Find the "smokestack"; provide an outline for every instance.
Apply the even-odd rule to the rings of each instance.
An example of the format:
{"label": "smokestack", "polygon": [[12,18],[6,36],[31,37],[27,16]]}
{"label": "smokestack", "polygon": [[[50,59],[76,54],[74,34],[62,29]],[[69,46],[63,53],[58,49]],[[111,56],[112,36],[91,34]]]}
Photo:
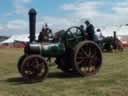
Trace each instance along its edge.
{"label": "smokestack", "polygon": [[117,35],[116,36],[116,31],[113,32],[114,38],[114,43],[116,43]]}
{"label": "smokestack", "polygon": [[30,9],[28,15],[29,13],[29,35],[30,33],[29,37],[31,44],[34,40],[35,42],[35,38],[36,24],[36,14],[37,14],[35,9],[31,8],[33,9]]}
{"label": "smokestack", "polygon": [[114,35],[115,40],[117,38],[116,31],[114,31],[113,33]]}

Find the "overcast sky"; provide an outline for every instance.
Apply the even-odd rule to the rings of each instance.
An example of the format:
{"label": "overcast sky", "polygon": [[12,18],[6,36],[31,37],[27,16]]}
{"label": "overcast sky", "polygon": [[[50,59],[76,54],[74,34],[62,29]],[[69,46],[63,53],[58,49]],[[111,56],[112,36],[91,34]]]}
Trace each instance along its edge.
{"label": "overcast sky", "polygon": [[28,27],[28,10],[31,8],[35,8],[37,12],[37,31],[38,33],[41,29],[42,24],[47,23],[48,23],[51,28],[55,31],[62,29],[64,29],[72,26],[73,25],[78,25],[82,24],[84,20],[89,19],[96,27],[100,27],[105,28],[111,26],[119,26],[128,23],[128,0],[0,0],[0,35],[7,35],[9,36],[15,34],[23,34],[29,32]]}

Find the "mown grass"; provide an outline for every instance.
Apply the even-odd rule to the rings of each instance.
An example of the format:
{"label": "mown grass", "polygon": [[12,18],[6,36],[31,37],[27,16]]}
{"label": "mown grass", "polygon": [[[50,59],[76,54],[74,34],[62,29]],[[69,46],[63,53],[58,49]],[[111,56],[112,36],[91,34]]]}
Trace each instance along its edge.
{"label": "mown grass", "polygon": [[23,53],[23,49],[0,49],[0,96],[128,96],[128,50],[123,51],[125,52],[104,53],[103,56],[103,64],[101,68],[100,72],[97,73],[96,76],[81,78],[83,77],[71,77],[68,75],[64,74],[58,69],[54,66],[49,67],[49,75],[46,80],[42,82],[30,84],[24,84],[20,78],[20,75],[17,70],[17,66],[16,64],[18,60],[18,59]]}

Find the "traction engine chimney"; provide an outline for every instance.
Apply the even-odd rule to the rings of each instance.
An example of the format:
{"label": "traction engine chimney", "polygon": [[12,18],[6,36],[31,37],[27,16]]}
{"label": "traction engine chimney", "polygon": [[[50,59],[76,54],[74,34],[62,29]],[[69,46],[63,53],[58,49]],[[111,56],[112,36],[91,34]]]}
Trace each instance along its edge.
{"label": "traction engine chimney", "polygon": [[35,9],[31,8],[33,9],[30,9],[28,15],[29,13],[29,40],[31,44],[34,40],[35,42],[35,38],[36,24],[36,14],[37,14]]}

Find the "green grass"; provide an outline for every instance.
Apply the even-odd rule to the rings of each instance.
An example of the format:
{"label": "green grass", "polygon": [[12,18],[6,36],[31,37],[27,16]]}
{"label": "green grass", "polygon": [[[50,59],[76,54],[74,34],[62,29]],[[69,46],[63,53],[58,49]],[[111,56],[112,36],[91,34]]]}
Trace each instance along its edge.
{"label": "green grass", "polygon": [[100,70],[101,71],[96,74],[96,76],[81,78],[83,77],[71,77],[62,73],[59,69],[56,68],[56,66],[49,67],[49,75],[47,79],[42,82],[30,84],[26,84],[21,81],[20,76],[20,75],[17,70],[17,66],[16,64],[18,60],[19,57],[23,54],[23,50],[21,49],[0,49],[0,96],[128,96],[128,50],[123,51],[125,52],[104,53],[103,56],[103,64]]}

